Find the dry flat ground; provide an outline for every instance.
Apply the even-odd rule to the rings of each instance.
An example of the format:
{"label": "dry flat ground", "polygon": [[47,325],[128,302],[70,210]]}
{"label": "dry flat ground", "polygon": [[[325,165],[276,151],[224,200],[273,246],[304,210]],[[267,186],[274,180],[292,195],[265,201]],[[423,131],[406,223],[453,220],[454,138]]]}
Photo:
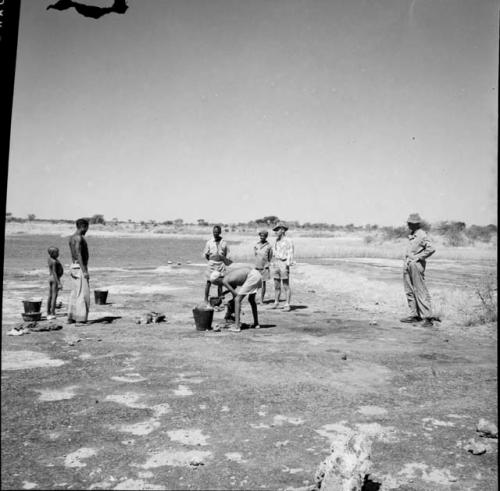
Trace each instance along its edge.
{"label": "dry flat ground", "polygon": [[[268,310],[268,305],[259,306],[262,330],[246,329],[240,333],[195,331],[191,311],[203,289],[198,277],[173,277],[171,294],[153,296],[110,295],[108,306],[92,306],[92,319],[108,315],[122,315],[111,323],[97,323],[16,337],[6,337],[7,325],[2,330],[2,489],[308,489],[314,482],[314,470],[328,454],[330,442],[352,429],[365,433],[373,439],[372,460],[372,489],[427,490],[497,490],[497,442],[479,438],[474,429],[480,417],[497,422],[496,325],[460,328],[445,321],[433,328],[398,323],[398,316],[379,308],[374,322],[375,303],[360,310],[360,295],[317,286],[309,279],[317,269],[302,264],[295,275],[294,309],[290,312]],[[133,322],[134,315],[148,311],[165,312],[168,323],[140,325]],[[473,455],[464,448],[471,437],[486,443],[490,448],[484,455]],[[399,283],[380,280],[376,287],[402,288]],[[244,321],[249,322],[250,312],[246,303]],[[224,317],[222,312],[215,313],[215,323]]]}

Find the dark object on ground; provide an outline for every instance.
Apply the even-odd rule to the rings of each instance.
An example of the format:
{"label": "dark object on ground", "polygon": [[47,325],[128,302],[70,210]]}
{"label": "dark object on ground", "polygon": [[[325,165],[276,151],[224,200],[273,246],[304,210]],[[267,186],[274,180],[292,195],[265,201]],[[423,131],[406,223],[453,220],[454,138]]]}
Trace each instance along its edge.
{"label": "dark object on ground", "polygon": [[40,313],[41,311],[42,300],[24,300],[23,303],[24,308],[24,312],[27,314],[34,313]]}
{"label": "dark object on ground", "polygon": [[343,353],[341,357],[342,359],[343,360],[347,360],[347,356],[344,352],[344,355]]}
{"label": "dark object on ground", "polygon": [[154,312],[150,312],[139,318],[136,318],[135,322],[138,324],[146,324],[157,323],[166,322],[166,316],[167,315]]}
{"label": "dark object on ground", "polygon": [[33,321],[35,322],[41,320],[41,316],[42,316],[41,312],[33,312],[31,313],[22,313],[22,317],[25,322],[29,322]]}
{"label": "dark object on ground", "polygon": [[193,310],[193,315],[196,327],[196,330],[201,331],[207,330],[211,329],[212,319],[213,321],[214,310],[212,309],[195,307]]}
{"label": "dark object on ground", "polygon": [[119,319],[122,317],[118,316],[104,316],[97,319],[94,319],[90,321],[87,321],[87,324],[106,323],[110,323],[117,319]]}
{"label": "dark object on ground", "polygon": [[209,300],[209,302],[212,307],[219,306],[222,304],[222,298],[218,297],[210,297]]}
{"label": "dark object on ground", "polygon": [[400,319],[400,322],[405,323],[410,323],[419,322],[423,319],[422,318],[415,316],[411,316],[404,318]]}
{"label": "dark object on ground", "polygon": [[494,438],[498,439],[498,430],[497,426],[493,423],[481,418],[478,423],[476,427],[476,431],[480,434],[481,437]]}
{"label": "dark object on ground", "polygon": [[112,7],[101,7],[92,5],[88,5],[70,0],[58,0],[56,3],[48,6],[46,10],[53,9],[62,11],[73,7],[80,14],[86,17],[97,19],[107,14],[112,13],[124,14],[128,8],[125,0],[114,0]]}
{"label": "dark object on ground", "polygon": [[474,439],[470,439],[465,447],[466,451],[475,455],[481,455],[487,452],[488,448],[487,446],[480,442],[476,442]]}
{"label": "dark object on ground", "polygon": [[95,304],[100,305],[105,305],[106,303],[107,298],[108,294],[108,290],[100,290],[96,289],[95,291],[94,289]]}
{"label": "dark object on ground", "polygon": [[35,325],[34,327],[30,327],[31,332],[36,332],[53,331],[62,329],[63,327],[62,325],[50,322],[48,323],[39,323],[41,324],[34,323]]}

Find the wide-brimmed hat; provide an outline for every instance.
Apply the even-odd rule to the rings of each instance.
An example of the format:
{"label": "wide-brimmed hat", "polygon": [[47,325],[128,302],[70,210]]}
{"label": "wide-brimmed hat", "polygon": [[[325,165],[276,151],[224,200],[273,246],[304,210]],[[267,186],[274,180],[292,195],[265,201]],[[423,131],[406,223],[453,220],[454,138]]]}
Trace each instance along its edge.
{"label": "wide-brimmed hat", "polygon": [[278,229],[283,228],[286,232],[288,229],[288,228],[283,222],[279,222],[274,226],[273,231],[277,231]]}
{"label": "wide-brimmed hat", "polygon": [[418,213],[413,213],[411,214],[410,214],[407,220],[407,223],[418,224],[422,223],[422,219]]}
{"label": "wide-brimmed hat", "polygon": [[210,282],[212,282],[216,281],[224,276],[222,272],[218,271],[213,271],[210,275]]}

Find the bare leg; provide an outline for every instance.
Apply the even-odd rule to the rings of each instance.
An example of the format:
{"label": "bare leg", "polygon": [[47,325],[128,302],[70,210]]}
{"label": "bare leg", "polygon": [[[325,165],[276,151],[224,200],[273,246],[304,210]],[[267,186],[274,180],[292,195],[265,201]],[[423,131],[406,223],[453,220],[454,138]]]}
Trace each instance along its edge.
{"label": "bare leg", "polygon": [[47,301],[47,316],[51,315],[52,314],[51,310],[52,302],[52,292],[53,290],[51,281],[49,281],[49,293]]}
{"label": "bare leg", "polygon": [[258,317],[258,313],[256,301],[256,294],[254,293],[255,294],[250,294],[248,298],[251,307],[253,318],[253,327],[258,328],[259,326]]}
{"label": "bare leg", "polygon": [[241,329],[240,317],[241,311],[241,301],[244,297],[244,295],[237,295],[235,298],[235,325],[228,330],[232,331],[240,331]]}
{"label": "bare leg", "polygon": [[275,308],[277,307],[279,303],[279,299],[281,291],[281,280],[275,278],[274,281],[274,287],[275,299],[273,307]]}
{"label": "bare leg", "polygon": [[264,303],[264,299],[266,291],[266,281],[262,281],[261,298],[262,305]]}
{"label": "bare leg", "polygon": [[204,299],[207,304],[209,301],[209,295],[210,291],[211,283],[212,282],[208,281],[207,280],[205,288],[205,292]]}
{"label": "bare leg", "polygon": [[288,306],[290,306],[291,295],[291,291],[289,283],[289,279],[284,279],[282,280],[283,284],[283,288],[285,293],[285,301],[286,299],[285,307]]}
{"label": "bare leg", "polygon": [[51,285],[52,292],[51,293],[51,304],[50,308],[51,312],[50,311],[51,315],[55,316],[56,312],[56,306],[58,294],[58,286],[54,281]]}

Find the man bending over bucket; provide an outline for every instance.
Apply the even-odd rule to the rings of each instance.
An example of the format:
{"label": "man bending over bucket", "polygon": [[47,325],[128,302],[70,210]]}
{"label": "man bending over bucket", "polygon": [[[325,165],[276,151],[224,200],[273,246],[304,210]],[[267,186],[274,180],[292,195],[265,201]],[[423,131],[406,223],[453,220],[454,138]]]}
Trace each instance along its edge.
{"label": "man bending over bucket", "polygon": [[259,329],[257,306],[255,298],[258,290],[262,285],[262,275],[257,269],[248,267],[241,267],[228,272],[215,271],[211,273],[210,278],[211,283],[218,286],[223,286],[227,288],[223,295],[229,292],[233,295],[234,303],[235,324],[227,330],[234,332],[241,332],[241,326],[240,319],[241,311],[241,302],[247,294],[251,308],[253,317],[253,327]]}
{"label": "man bending over bucket", "polygon": [[85,219],[81,218],[76,221],[76,231],[70,236],[69,243],[72,261],[70,272],[72,287],[69,300],[67,323],[83,322],[87,322],[90,302],[90,297],[88,265],[89,254],[87,243],[84,237],[89,227],[89,222]]}

